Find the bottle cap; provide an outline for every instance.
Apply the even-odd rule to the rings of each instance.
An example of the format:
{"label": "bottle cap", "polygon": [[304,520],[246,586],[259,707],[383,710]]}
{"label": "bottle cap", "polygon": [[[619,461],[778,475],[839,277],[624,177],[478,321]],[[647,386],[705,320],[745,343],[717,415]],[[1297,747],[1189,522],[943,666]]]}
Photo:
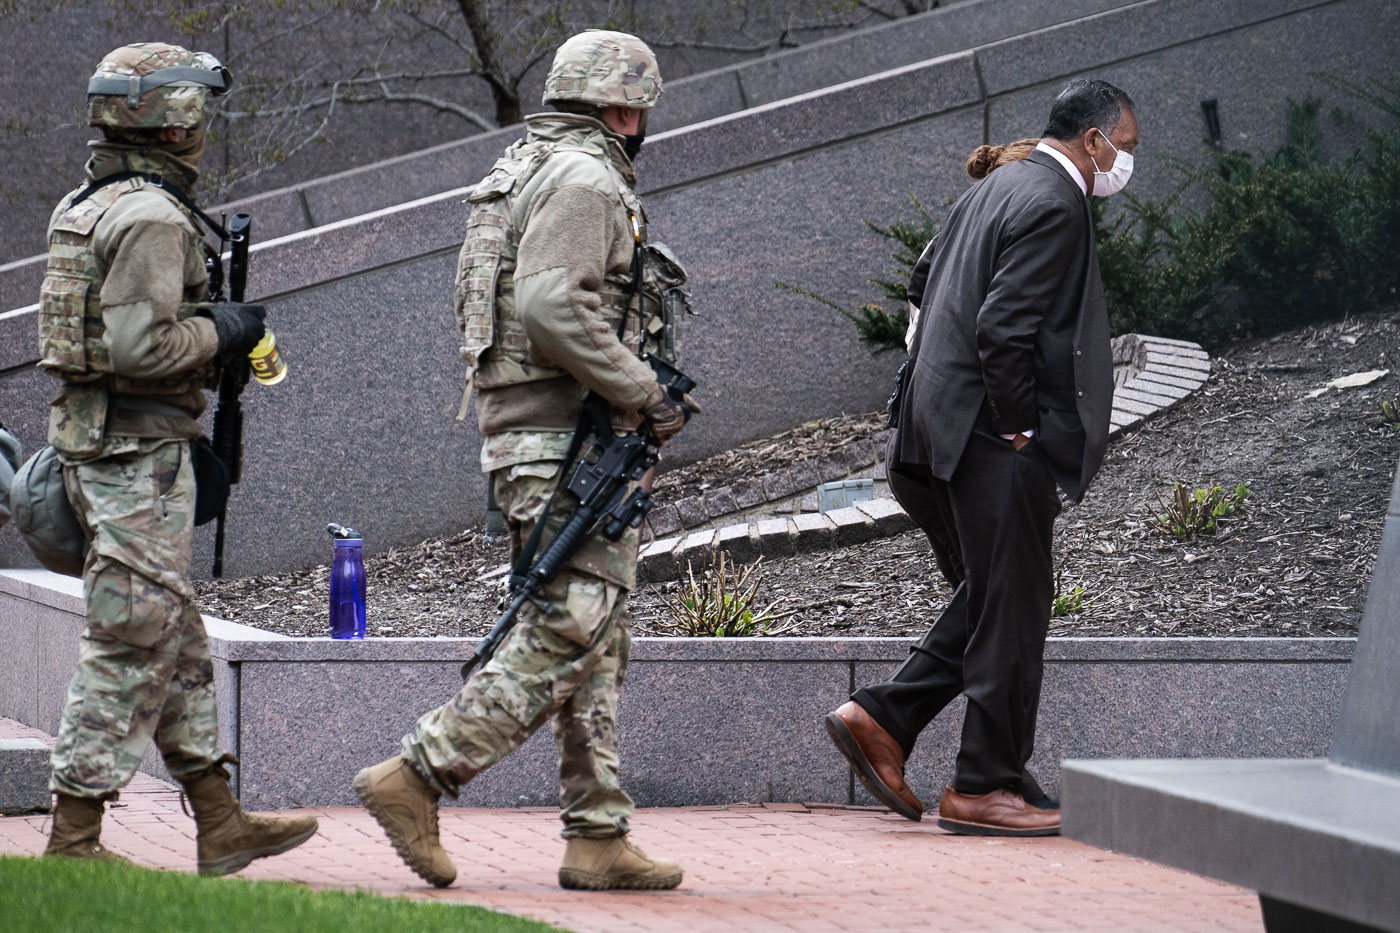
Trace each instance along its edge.
{"label": "bottle cap", "polygon": [[353,539],[358,540],[362,539],[361,533],[351,527],[342,525],[333,522],[328,524],[326,530],[333,537],[337,539],[337,543],[341,540]]}

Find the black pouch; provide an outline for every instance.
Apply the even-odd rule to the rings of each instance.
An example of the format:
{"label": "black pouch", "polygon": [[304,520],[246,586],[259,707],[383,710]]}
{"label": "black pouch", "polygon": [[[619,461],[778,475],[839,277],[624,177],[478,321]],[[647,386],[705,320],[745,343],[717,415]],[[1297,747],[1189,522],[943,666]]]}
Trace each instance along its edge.
{"label": "black pouch", "polygon": [[907,357],[899,369],[895,377],[893,391],[887,402],[886,408],[887,412],[887,427],[897,427],[900,407],[906,390],[908,369],[910,361]]}
{"label": "black pouch", "polygon": [[196,484],[195,526],[203,525],[216,518],[228,498],[231,486],[229,468],[215,452],[208,438],[201,436],[191,443],[192,461]]}

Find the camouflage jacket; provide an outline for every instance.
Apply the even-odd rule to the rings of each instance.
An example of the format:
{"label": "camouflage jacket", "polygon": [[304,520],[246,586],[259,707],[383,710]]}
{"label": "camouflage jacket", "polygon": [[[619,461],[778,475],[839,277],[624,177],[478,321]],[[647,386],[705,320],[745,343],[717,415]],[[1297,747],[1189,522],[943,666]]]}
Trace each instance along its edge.
{"label": "camouflage jacket", "polygon": [[[506,155],[540,145],[560,147],[548,155],[510,201],[510,227],[519,233],[513,275],[496,287],[511,290],[511,305],[528,348],[529,380],[483,379],[478,383],[477,412],[482,433],[489,438],[508,434],[483,447],[483,468],[489,470],[535,458],[558,446],[560,457],[577,422],[582,400],[589,389],[611,402],[615,429],[630,430],[641,422],[640,410],[659,400],[661,392],[649,367],[637,358],[639,338],[635,313],[623,340],[618,339],[616,324],[630,284],[634,242],[631,215],[641,215],[641,207],[632,191],[636,176],[622,148],[622,139],[592,117],[564,114],[540,114],[527,117],[528,135]],[[459,296],[466,277],[459,272]],[[489,351],[483,365],[491,366]]]}
{"label": "camouflage jacket", "polygon": [[[173,196],[138,179],[102,187],[80,203],[73,201],[81,188],[67,195],[54,211],[49,226],[50,251],[39,316],[41,366],[61,381],[51,410],[50,441],[70,460],[100,454],[105,435],[133,437],[195,437],[200,432],[196,420],[206,405],[202,389],[211,381],[217,342],[212,319],[196,315],[197,304],[208,297],[202,237],[196,221]],[[87,169],[88,183],[127,170],[159,175],[172,185],[188,191],[198,174],[193,168],[161,151],[95,142]]]}

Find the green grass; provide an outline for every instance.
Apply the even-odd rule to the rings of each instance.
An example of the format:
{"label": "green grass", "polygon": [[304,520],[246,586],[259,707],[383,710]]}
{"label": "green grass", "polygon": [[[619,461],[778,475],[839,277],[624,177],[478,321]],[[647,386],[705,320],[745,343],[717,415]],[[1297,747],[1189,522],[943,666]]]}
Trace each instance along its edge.
{"label": "green grass", "polygon": [[187,874],[69,860],[0,856],[0,928],[17,933],[239,933],[360,933],[477,933],[544,933],[558,928],[473,906],[415,902],[406,899],[381,897],[364,891],[312,891],[292,883],[246,881],[234,878],[209,879]]}

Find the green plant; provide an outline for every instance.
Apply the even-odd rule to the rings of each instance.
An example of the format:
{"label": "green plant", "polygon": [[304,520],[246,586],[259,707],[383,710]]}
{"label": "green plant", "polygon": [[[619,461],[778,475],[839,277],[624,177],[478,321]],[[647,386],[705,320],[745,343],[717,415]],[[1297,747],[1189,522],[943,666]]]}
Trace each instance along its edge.
{"label": "green plant", "polygon": [[1154,526],[1164,533],[1182,542],[1202,534],[1214,534],[1217,527],[1217,520],[1235,514],[1253,494],[1244,484],[1237,484],[1232,492],[1227,493],[1213,481],[1209,486],[1192,489],[1184,483],[1177,481],[1165,499],[1159,491],[1156,496],[1159,505],[1164,511],[1158,512],[1149,506],[1149,512]]}
{"label": "green plant", "polygon": [[1051,618],[1059,618],[1075,614],[1083,611],[1085,602],[1084,598],[1085,588],[1080,584],[1067,591],[1060,590],[1058,576],[1056,586],[1056,592],[1053,598],[1050,614]]}
{"label": "green plant", "polygon": [[1400,430],[1400,398],[1392,400],[1382,400],[1380,404],[1383,418],[1393,429]]}
{"label": "green plant", "polygon": [[736,563],[726,550],[714,550],[698,576],[690,561],[678,590],[663,599],[671,614],[671,631],[675,634],[696,637],[742,637],[782,634],[794,626],[772,629],[774,623],[796,613],[783,608],[784,599],[774,600],[761,608],[756,604],[760,581],[758,570],[762,557],[748,565]]}
{"label": "green plant", "polygon": [[850,311],[826,297],[785,282],[774,283],[777,288],[808,298],[836,311],[854,323],[860,339],[877,355],[892,350],[903,352],[905,348],[905,335],[909,325],[907,284],[913,269],[924,249],[938,232],[938,225],[919,197],[911,191],[908,195],[918,215],[916,220],[897,220],[888,226],[881,226],[869,220],[861,221],[869,230],[898,245],[891,257],[895,265],[895,277],[891,279],[872,278],[866,281],[877,289],[881,297],[879,302],[862,304]]}
{"label": "green plant", "polygon": [[1368,144],[1341,159],[1328,160],[1321,155],[1322,127],[1318,100],[1287,101],[1283,145],[1261,158],[1237,151],[1215,151],[1204,164],[1175,163],[1183,181],[1173,195],[1154,203],[1123,195],[1113,210],[1104,199],[1092,199],[1105,294],[1115,334],[1136,331],[1197,340],[1210,345],[1338,317],[1395,292],[1400,276],[1394,257],[1400,246],[1400,77],[1360,85],[1326,75],[1313,75],[1324,84],[1378,109],[1391,120],[1386,127],[1364,127],[1348,113],[1331,114],[1342,139],[1362,136]]}

